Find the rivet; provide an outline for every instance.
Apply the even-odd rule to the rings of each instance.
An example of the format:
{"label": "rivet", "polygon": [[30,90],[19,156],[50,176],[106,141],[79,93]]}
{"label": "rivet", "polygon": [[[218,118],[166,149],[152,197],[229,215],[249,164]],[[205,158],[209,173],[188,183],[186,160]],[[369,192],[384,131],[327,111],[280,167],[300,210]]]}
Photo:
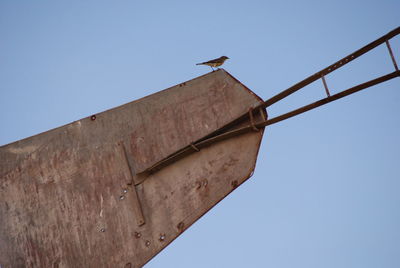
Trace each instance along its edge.
{"label": "rivet", "polygon": [[161,241],[161,242],[165,240],[165,232],[164,234],[160,234],[159,241]]}
{"label": "rivet", "polygon": [[235,180],[231,182],[232,187],[235,188],[238,186],[238,182],[239,181]]}
{"label": "rivet", "polygon": [[151,243],[150,242],[148,239],[145,244],[147,248],[148,247],[149,247]]}
{"label": "rivet", "polygon": [[96,120],[96,115],[93,115],[89,118],[93,121]]}
{"label": "rivet", "polygon": [[105,228],[101,228],[100,231],[101,232],[105,232],[107,230]]}
{"label": "rivet", "polygon": [[126,197],[123,195],[122,195],[118,198],[121,200],[122,200]]}
{"label": "rivet", "polygon": [[185,223],[181,222],[177,225],[178,230],[181,231],[184,229],[184,224]]}
{"label": "rivet", "polygon": [[127,189],[123,189],[123,192],[124,194],[128,192],[128,190]]}
{"label": "rivet", "polygon": [[140,238],[141,237],[141,233],[137,232],[135,232],[135,236],[136,238]]}
{"label": "rivet", "polygon": [[196,189],[200,189],[201,187],[201,182],[196,182]]}
{"label": "rivet", "polygon": [[208,180],[206,178],[203,182],[203,186],[205,186],[205,188],[208,184]]}

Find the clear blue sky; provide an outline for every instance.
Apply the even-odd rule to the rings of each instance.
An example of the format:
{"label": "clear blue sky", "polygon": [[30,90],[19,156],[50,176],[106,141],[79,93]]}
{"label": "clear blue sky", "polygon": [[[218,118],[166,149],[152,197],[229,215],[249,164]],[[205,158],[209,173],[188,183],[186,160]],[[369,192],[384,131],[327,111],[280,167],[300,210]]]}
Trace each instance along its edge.
{"label": "clear blue sky", "polygon": [[[87,116],[137,99],[208,72],[208,68],[193,64],[226,54],[230,59],[223,67],[265,100],[400,25],[400,0],[369,1],[81,1],[0,1],[0,146],[71,122]],[[254,176],[218,205],[145,266],[146,268],[165,267],[183,268],[226,267],[323,268],[352,267],[400,267],[400,79],[398,78],[266,129]],[[327,77],[328,84],[334,92],[394,70],[385,46],[381,46],[362,58]],[[324,96],[323,85],[319,81],[303,91],[272,107],[269,114],[275,115]],[[400,64],[400,36],[391,42]]]}

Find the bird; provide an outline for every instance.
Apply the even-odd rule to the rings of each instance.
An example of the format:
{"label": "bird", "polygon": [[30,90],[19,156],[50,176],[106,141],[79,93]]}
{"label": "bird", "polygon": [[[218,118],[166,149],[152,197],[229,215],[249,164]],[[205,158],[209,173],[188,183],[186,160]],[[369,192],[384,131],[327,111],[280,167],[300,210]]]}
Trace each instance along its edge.
{"label": "bird", "polygon": [[226,56],[221,56],[221,57],[204,62],[195,64],[198,65],[206,65],[211,67],[213,71],[214,71],[213,67],[217,67],[222,65],[225,61],[226,60],[230,58]]}

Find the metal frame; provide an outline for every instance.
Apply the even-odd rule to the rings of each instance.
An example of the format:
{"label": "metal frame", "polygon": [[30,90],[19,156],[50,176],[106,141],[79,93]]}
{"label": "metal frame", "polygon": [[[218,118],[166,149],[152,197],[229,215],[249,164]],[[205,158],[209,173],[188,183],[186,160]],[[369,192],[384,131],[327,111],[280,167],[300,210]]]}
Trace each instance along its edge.
{"label": "metal frame", "polygon": [[[396,63],[394,55],[389,43],[390,39],[400,34],[400,27],[397,28],[345,57],[283,91],[255,107],[250,108],[248,113],[244,114],[217,131],[191,144],[172,154],[166,158],[156,163],[142,173],[152,173],[174,162],[192,152],[196,151],[213,143],[265,127],[316,108],[367,88],[389,80],[400,76],[400,72]],[[395,68],[394,72],[390,73],[360,84],[338,93],[331,96],[326,83],[325,76],[345,65],[364,54],[382,44],[386,43],[393,63]],[[264,109],[305,87],[318,79],[322,79],[327,96],[326,98],[317,101],[279,116],[261,122],[255,123],[253,117],[252,111],[256,109]],[[232,130],[232,128],[244,121],[250,121],[250,125]]]}

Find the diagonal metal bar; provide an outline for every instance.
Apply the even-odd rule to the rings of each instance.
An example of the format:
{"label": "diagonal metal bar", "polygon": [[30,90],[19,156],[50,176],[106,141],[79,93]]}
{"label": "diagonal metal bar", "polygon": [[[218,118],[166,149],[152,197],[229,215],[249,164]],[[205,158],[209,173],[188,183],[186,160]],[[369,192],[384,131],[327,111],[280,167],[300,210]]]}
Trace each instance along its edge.
{"label": "diagonal metal bar", "polygon": [[329,98],[331,96],[326,82],[325,77],[326,76],[322,76],[321,79],[322,79],[325,90],[326,93]]}
{"label": "diagonal metal bar", "polygon": [[390,55],[394,66],[396,68],[394,69],[398,71],[399,69],[396,62],[393,51],[392,50],[390,45],[389,40],[386,40],[386,44]]}

